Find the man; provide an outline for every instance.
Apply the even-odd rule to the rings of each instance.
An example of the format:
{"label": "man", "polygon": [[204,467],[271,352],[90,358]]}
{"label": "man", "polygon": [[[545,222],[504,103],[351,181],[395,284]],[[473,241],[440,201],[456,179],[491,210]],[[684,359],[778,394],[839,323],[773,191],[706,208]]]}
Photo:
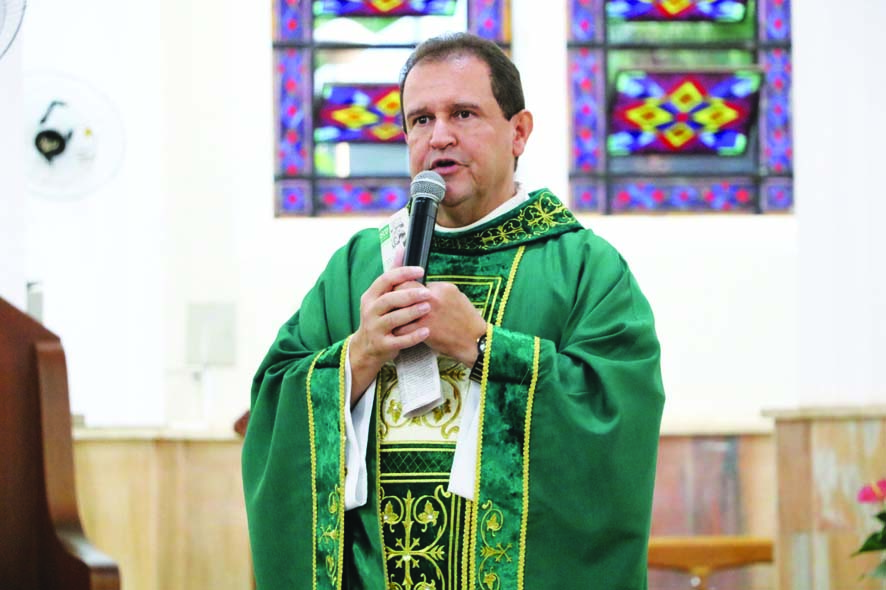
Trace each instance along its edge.
{"label": "man", "polygon": [[[258,588],[314,588],[447,590],[463,588],[549,590],[568,588],[646,589],[646,556],[659,425],[663,402],[658,345],[650,309],[619,253],[582,226],[554,195],[545,189],[528,194],[514,182],[514,170],[533,128],[516,68],[496,46],[467,34],[427,40],[410,56],[400,81],[411,174],[433,169],[447,181],[428,267],[427,287],[420,284],[422,268],[382,268],[378,230],[361,231],[336,253],[297,313],[284,326],[254,378],[252,414],[243,450],[243,475]],[[400,351],[422,342],[437,354],[443,403],[425,414],[405,417],[393,362]]]}

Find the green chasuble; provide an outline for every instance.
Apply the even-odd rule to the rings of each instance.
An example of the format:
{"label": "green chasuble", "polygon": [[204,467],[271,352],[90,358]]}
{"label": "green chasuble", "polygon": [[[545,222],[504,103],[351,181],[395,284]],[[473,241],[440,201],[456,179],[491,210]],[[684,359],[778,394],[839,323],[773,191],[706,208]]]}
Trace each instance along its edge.
{"label": "green chasuble", "polygon": [[258,590],[348,589],[353,590],[565,589],[638,590],[646,588],[646,554],[663,393],[659,365],[660,353],[651,310],[622,257],[606,242],[584,228],[554,195],[543,189],[512,211],[468,231],[434,235],[427,280],[457,284],[489,322],[484,373],[481,384],[474,501],[447,493],[447,484],[462,416],[468,369],[448,358],[439,359],[445,404],[428,414],[409,420],[400,414],[394,366],[386,366],[378,376],[367,452],[368,502],[345,512],[345,420],[344,361],[348,337],[358,328],[360,296],[382,272],[378,230],[358,232],[333,258],[294,316],[283,327],[253,380],[251,417],[243,449],[243,479]]}

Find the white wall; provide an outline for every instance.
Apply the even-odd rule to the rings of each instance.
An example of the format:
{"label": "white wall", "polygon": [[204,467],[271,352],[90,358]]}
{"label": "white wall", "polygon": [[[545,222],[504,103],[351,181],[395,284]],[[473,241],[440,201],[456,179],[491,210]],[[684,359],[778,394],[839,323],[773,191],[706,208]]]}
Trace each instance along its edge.
{"label": "white wall", "polygon": [[[29,198],[27,275],[45,280],[47,323],[63,337],[68,352],[74,408],[94,424],[186,422],[199,412],[201,393],[212,402],[208,425],[225,429],[247,406],[251,375],[282,322],[292,313],[333,250],[357,228],[381,222],[368,218],[273,219],[273,161],[270,20],[266,3],[249,8],[232,0],[163,0],[152,7],[108,0],[83,0],[71,6],[60,0],[31,0],[23,54],[24,70],[52,67],[88,79],[112,98],[122,111],[127,133],[127,155],[123,169],[107,187],[78,202],[61,203]],[[653,304],[664,349],[664,374],[669,397],[664,420],[667,430],[740,430],[766,428],[760,408],[794,404],[798,398],[798,216],[674,216],[658,217],[583,217],[583,221],[623,251]],[[555,89],[565,88],[564,13],[553,14],[544,3],[515,0],[515,58],[523,73],[529,107],[535,112],[536,129],[520,166],[520,178],[530,186],[546,185],[565,196],[568,181],[566,97]],[[188,306],[199,303],[233,304],[236,310],[235,365],[198,372],[186,360]],[[810,112],[818,97],[809,93],[805,112],[798,103],[798,138],[820,150],[813,136],[823,116]],[[833,169],[811,165],[801,169],[800,203],[814,186],[827,187]],[[850,139],[873,150],[879,145],[859,128]],[[794,2],[799,26],[809,22],[800,11],[814,11],[816,3]],[[833,36],[838,40],[859,35],[848,24]],[[3,265],[19,260],[3,251]]]}
{"label": "white wall", "polygon": [[801,292],[799,341],[800,383],[797,402],[802,405],[870,403],[886,404],[886,382],[882,376],[886,354],[886,233],[883,228],[886,217],[886,201],[883,197],[886,120],[882,115],[882,98],[886,92],[886,69],[882,62],[882,32],[886,23],[886,4],[878,0],[857,0],[835,3],[824,0],[802,1],[802,11],[796,11],[796,52],[804,58],[796,60],[796,91],[795,111],[798,119],[809,123],[796,128],[798,189],[802,196],[798,207],[800,259],[799,270]]}
{"label": "white wall", "polygon": [[163,104],[167,95],[162,76],[165,58],[160,14],[135,3],[100,0],[73,3],[60,0],[34,0],[28,4],[22,31],[22,65],[25,75],[58,71],[84,81],[108,96],[121,112],[127,136],[123,166],[111,181],[91,195],[76,199],[29,196],[27,203],[27,276],[44,285],[44,321],[50,329],[60,335],[67,352],[72,409],[96,423],[151,424],[163,421],[163,335],[165,331],[163,289],[166,273],[166,224],[162,221],[168,186],[162,157],[167,129]]}
{"label": "white wall", "polygon": [[0,61],[0,180],[0,248],[0,296],[21,309],[25,309],[25,300],[27,276],[25,259],[26,253],[25,192],[20,138],[22,134],[20,117],[15,116],[22,110],[21,83],[21,40],[17,39],[10,49]]}

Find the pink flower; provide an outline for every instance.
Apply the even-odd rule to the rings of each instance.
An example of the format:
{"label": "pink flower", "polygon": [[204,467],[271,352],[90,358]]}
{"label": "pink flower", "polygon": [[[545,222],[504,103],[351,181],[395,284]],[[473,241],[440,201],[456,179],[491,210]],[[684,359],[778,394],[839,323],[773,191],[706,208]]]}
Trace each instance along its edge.
{"label": "pink flower", "polygon": [[864,503],[877,503],[886,501],[886,478],[863,487],[858,494],[858,501]]}

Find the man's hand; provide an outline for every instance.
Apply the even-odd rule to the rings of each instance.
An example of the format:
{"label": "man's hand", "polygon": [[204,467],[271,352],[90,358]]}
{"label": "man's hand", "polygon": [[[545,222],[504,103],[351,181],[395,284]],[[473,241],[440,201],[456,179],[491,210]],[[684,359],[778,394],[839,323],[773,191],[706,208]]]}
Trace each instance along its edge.
{"label": "man's hand", "polygon": [[446,282],[431,282],[427,286],[430,295],[426,300],[430,310],[414,322],[395,329],[393,334],[404,337],[419,332],[426,335],[421,339],[438,353],[455,359],[470,368],[475,363],[477,355],[476,340],[486,332],[486,323],[481,314],[464,294],[453,284]]}
{"label": "man's hand", "polygon": [[432,292],[417,282],[425,271],[420,267],[395,267],[380,275],[361,296],[360,325],[349,342],[349,353],[352,376],[351,391],[351,406],[358,401],[383,365],[396,357],[400,350],[416,345],[428,338],[430,331],[427,327],[418,327],[399,334],[397,329],[416,321],[432,309],[428,301]]}

